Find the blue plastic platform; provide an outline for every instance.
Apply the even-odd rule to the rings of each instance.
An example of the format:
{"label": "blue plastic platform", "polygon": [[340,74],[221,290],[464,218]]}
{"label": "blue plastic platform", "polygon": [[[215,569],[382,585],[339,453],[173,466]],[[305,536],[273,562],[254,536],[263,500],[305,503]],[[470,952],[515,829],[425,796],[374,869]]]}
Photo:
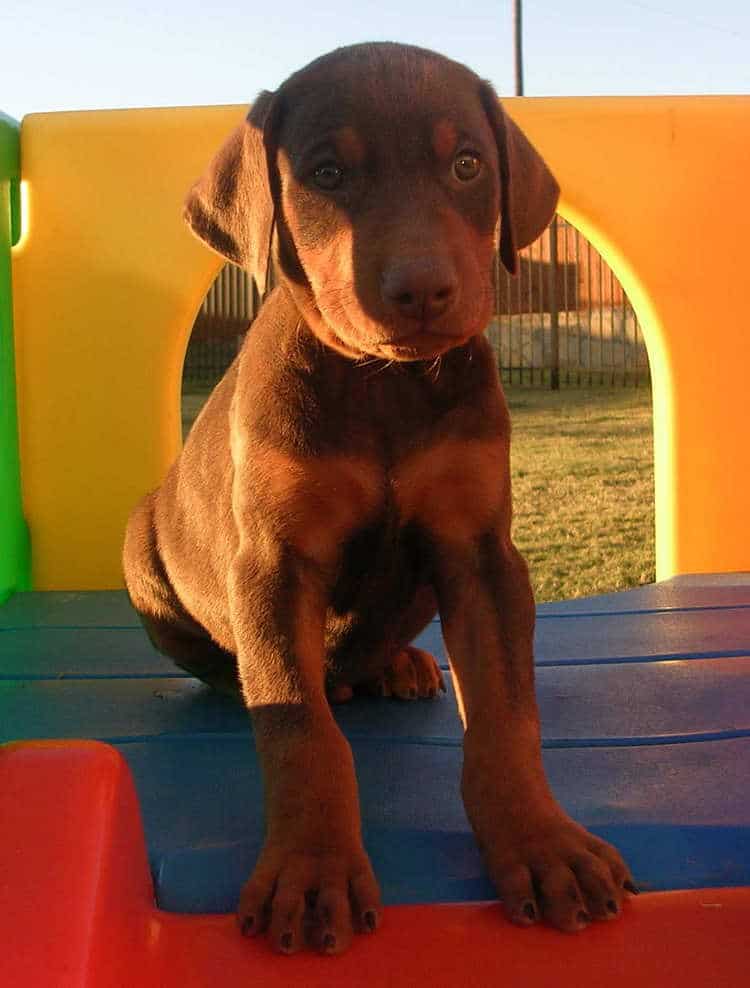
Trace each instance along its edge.
{"label": "blue plastic platform", "polygon": [[[750,575],[718,577],[685,577],[630,592],[540,606],[537,630],[537,683],[542,716],[546,766],[557,797],[578,820],[619,846],[644,890],[750,885]],[[247,712],[183,674],[152,649],[124,593],[17,593],[0,611],[0,739],[95,738],[117,745],[131,766],[139,792],[159,906],[179,912],[231,912],[261,844],[262,829],[261,788]],[[366,842],[387,903],[427,903],[469,901],[493,897],[460,801],[461,728],[449,683],[449,695],[430,702],[358,699],[336,708],[336,715],[355,752]],[[439,625],[435,623],[417,641],[445,660]]]}

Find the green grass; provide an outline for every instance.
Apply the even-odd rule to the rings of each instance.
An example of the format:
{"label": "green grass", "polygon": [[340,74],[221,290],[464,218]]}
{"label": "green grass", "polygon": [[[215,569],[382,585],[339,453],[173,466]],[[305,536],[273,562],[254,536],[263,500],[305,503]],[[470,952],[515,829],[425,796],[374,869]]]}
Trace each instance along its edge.
{"label": "green grass", "polygon": [[[556,600],[629,588],[655,580],[652,426],[651,397],[648,387],[557,391],[506,386],[513,424],[512,460],[514,517],[513,538],[529,564],[537,601]],[[206,397],[206,393],[183,396],[183,426],[185,434]]]}
{"label": "green grass", "polygon": [[537,601],[557,600],[629,588],[655,580],[653,469],[651,397],[649,388],[546,391],[506,387],[513,425],[512,460],[514,518],[513,539],[529,564]]}

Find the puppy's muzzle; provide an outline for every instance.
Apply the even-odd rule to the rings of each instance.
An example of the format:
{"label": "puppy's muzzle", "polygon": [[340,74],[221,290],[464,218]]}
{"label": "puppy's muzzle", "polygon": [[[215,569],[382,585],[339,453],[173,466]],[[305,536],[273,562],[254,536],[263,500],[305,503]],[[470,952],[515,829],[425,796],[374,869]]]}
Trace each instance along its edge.
{"label": "puppy's muzzle", "polygon": [[399,261],[389,266],[383,273],[381,284],[381,297],[390,315],[395,317],[404,327],[407,333],[413,332],[414,324],[426,325],[450,313],[455,306],[458,298],[458,277],[449,259],[440,257],[419,257]]}

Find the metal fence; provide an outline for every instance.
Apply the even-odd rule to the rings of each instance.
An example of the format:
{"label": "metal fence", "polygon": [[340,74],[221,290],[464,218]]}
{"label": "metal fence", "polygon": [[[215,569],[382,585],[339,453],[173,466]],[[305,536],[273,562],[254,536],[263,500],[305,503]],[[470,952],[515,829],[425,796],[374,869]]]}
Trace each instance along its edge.
{"label": "metal fence", "polygon": [[[495,258],[495,312],[487,329],[505,384],[557,388],[563,386],[639,386],[649,382],[648,358],[636,315],[620,284],[605,261],[577,229],[558,216],[538,241],[521,252],[519,276],[512,278]],[[261,303],[253,284],[245,273],[229,263],[222,269],[208,293],[196,319],[184,364],[183,391],[199,391],[212,387],[231,363]]]}
{"label": "metal fence", "polygon": [[649,367],[645,345],[635,312],[617,278],[598,252],[578,230],[560,217],[555,217],[552,224],[536,242],[522,251],[519,274],[515,279],[506,273],[496,257],[496,291],[495,314],[487,330],[506,383],[545,386],[637,386],[649,382]]}
{"label": "metal fence", "polygon": [[194,323],[183,367],[183,391],[200,391],[213,387],[232,362],[260,306],[260,301],[254,282],[245,271],[228,262],[222,269],[211,286],[202,304]]}

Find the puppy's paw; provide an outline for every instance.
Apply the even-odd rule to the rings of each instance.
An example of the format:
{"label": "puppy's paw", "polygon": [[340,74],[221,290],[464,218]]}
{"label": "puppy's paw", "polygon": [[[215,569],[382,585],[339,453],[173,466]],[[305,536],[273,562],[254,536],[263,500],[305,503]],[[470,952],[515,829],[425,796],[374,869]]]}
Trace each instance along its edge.
{"label": "puppy's paw", "polygon": [[380,892],[367,855],[361,847],[347,853],[329,849],[319,852],[290,852],[267,845],[262,852],[253,874],[242,890],[237,917],[242,935],[252,936],[268,931],[272,947],[280,953],[291,954],[306,945],[326,954],[340,954],[348,948],[355,932],[372,933],[379,926],[381,914]]}
{"label": "puppy's paw", "polygon": [[527,926],[542,918],[563,932],[576,932],[586,928],[592,920],[612,920],[620,914],[626,893],[637,893],[627,866],[616,849],[561,813],[556,818],[537,823],[529,819],[514,840],[503,830],[493,839],[482,841],[485,860],[509,918],[517,924]]}
{"label": "puppy's paw", "polygon": [[446,688],[442,672],[436,659],[428,652],[410,645],[400,651],[393,656],[381,676],[372,686],[377,695],[396,697],[405,701],[420,698],[434,698],[439,691],[445,692]]}

